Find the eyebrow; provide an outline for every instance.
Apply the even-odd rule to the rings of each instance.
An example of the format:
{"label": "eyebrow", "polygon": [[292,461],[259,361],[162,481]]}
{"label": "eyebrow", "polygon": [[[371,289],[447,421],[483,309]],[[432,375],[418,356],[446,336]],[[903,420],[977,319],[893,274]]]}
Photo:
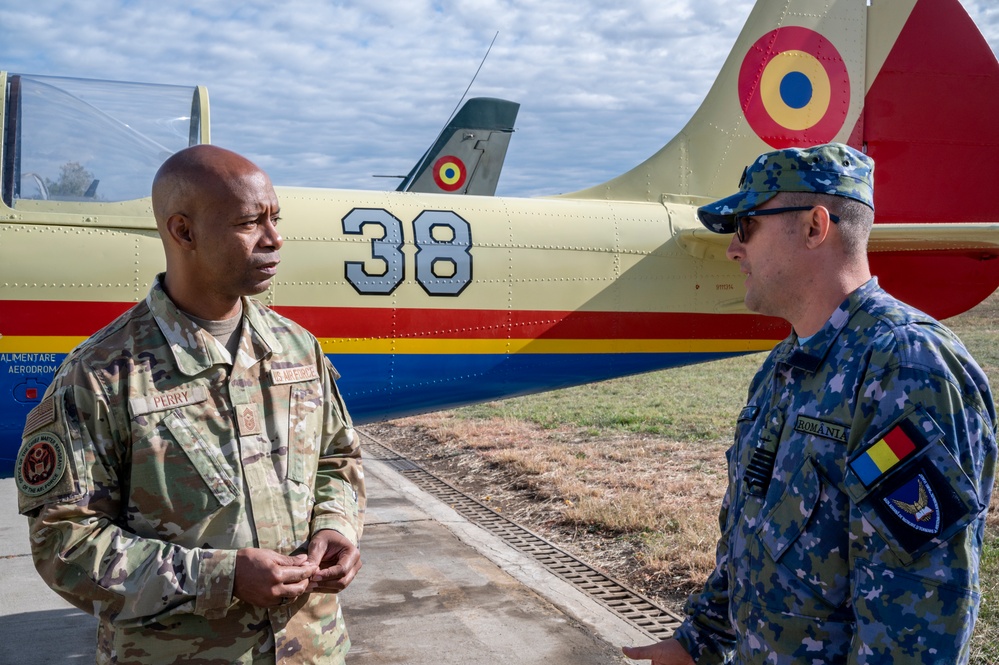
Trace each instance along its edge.
{"label": "eyebrow", "polygon": [[249,220],[256,219],[266,214],[271,218],[279,216],[282,213],[280,208],[275,209],[269,215],[267,212],[262,206],[251,211],[244,212],[235,218],[239,220]]}

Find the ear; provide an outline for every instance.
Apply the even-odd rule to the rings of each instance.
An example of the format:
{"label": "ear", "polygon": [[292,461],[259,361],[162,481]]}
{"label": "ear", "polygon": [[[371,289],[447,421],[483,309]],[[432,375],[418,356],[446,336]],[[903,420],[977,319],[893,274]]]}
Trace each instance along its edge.
{"label": "ear", "polygon": [[175,213],[166,220],[166,230],[169,236],[177,246],[183,249],[190,250],[194,249],[195,245],[195,241],[191,221],[187,216],[181,213]]}
{"label": "ear", "polygon": [[806,246],[810,249],[815,249],[822,245],[827,239],[832,222],[830,218],[828,209],[820,205],[812,209],[808,219],[808,224],[806,230]]}

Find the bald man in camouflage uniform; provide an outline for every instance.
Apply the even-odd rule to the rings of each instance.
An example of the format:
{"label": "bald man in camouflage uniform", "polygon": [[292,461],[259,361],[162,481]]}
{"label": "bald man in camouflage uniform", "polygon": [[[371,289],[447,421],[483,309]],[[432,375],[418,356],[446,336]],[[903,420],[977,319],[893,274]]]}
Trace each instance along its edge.
{"label": "bald man in camouflage uniform", "polygon": [[979,603],[979,560],[996,459],[996,413],[987,378],[955,335],[935,320],[887,295],[869,273],[865,249],[873,220],[873,162],[865,155],[843,145],[831,144],[806,150],[788,149],[765,154],[745,170],[739,193],[698,209],[701,222],[713,232],[735,234],[727,252],[746,276],[746,305],[753,311],[784,318],[792,324],[792,334],[772,351],[750,385],[748,402],[738,416],[735,445],[729,450],[729,487],[721,509],[717,564],[702,591],[688,599],[686,620],[673,638],[647,647],[624,649],[628,656],[662,665],[673,663],[808,664],[965,663]]}
{"label": "bald man in camouflage uniform", "polygon": [[40,405],[29,416],[16,469],[20,511],[29,517],[34,562],[45,581],[71,604],[99,616],[98,663],[342,663],[349,644],[336,593],[346,587],[359,569],[364,489],[358,440],[335,384],[336,374],[313,335],[249,297],[267,289],[279,263],[278,201],[267,175],[240,155],[212,146],[195,146],[168,158],[153,183],[153,205],[167,260],[167,273],[158,276],[147,298],[75,349],[64,362]]}

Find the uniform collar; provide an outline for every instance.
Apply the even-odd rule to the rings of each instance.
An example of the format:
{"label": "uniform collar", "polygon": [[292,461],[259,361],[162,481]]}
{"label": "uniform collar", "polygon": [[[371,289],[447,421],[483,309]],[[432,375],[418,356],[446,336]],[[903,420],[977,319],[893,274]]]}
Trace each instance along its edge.
{"label": "uniform collar", "polygon": [[857,311],[875,294],[881,291],[876,277],[873,277],[848,296],[834,312],[824,326],[804,344],[798,347],[796,334],[792,331],[791,335],[786,342],[782,360],[791,366],[810,372],[815,372],[827,357],[834,343]]}
{"label": "uniform collar", "polygon": [[[162,284],[165,275],[161,273],[156,278],[145,300],[160,330],[166,339],[179,371],[188,376],[196,375],[225,360],[217,347],[218,343],[210,335],[181,312],[165,292]],[[264,307],[251,298],[242,297],[243,323],[239,347],[234,364],[249,366],[276,352],[281,353],[281,346],[259,311]]]}

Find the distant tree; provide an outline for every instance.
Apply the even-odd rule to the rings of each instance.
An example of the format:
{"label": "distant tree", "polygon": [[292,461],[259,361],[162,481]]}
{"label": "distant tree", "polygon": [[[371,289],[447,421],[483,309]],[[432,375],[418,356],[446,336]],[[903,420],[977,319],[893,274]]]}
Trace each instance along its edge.
{"label": "distant tree", "polygon": [[45,183],[49,197],[62,196],[83,197],[94,180],[94,175],[77,162],[69,162],[60,167],[61,172],[58,181],[53,181],[45,177]]}

